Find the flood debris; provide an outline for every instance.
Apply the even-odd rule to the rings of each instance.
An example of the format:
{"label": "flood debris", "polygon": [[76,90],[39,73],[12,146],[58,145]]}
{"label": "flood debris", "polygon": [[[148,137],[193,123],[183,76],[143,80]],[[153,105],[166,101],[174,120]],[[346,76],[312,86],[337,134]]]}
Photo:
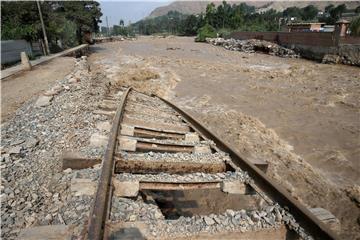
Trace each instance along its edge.
{"label": "flood debris", "polygon": [[217,46],[222,46],[226,49],[234,51],[246,52],[247,53],[261,52],[277,56],[289,58],[297,58],[300,56],[292,50],[281,46],[275,43],[270,42],[262,40],[253,39],[245,40],[238,40],[231,38],[232,39],[216,38],[207,38],[206,41],[211,44]]}

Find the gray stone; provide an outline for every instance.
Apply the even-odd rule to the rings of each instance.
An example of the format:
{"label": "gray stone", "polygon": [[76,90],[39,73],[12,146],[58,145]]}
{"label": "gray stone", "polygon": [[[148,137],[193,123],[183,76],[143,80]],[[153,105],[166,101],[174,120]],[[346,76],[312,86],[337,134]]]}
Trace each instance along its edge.
{"label": "gray stone", "polygon": [[10,148],[9,152],[10,156],[12,154],[20,154],[22,147],[20,146],[17,146]]}
{"label": "gray stone", "polygon": [[211,225],[215,224],[215,221],[211,218],[207,216],[206,217],[205,215],[204,220],[207,225]]}
{"label": "gray stone", "polygon": [[257,222],[261,219],[259,215],[255,212],[253,212],[250,216],[252,221]]}
{"label": "gray stone", "polygon": [[25,146],[28,148],[31,148],[36,146],[37,144],[38,146],[39,140],[35,138],[28,138],[30,139],[26,140]]}
{"label": "gray stone", "polygon": [[40,96],[37,100],[35,104],[36,107],[42,107],[50,105],[53,98],[53,96],[47,96],[41,95],[43,96]]}
{"label": "gray stone", "polygon": [[114,179],[113,181],[114,189],[115,187],[114,194],[115,196],[122,197],[135,197],[138,195],[140,186],[139,183],[139,181],[120,181],[116,179]]}
{"label": "gray stone", "polygon": [[227,215],[232,217],[233,216],[235,215],[235,212],[232,210],[231,209],[227,209],[226,212]]}

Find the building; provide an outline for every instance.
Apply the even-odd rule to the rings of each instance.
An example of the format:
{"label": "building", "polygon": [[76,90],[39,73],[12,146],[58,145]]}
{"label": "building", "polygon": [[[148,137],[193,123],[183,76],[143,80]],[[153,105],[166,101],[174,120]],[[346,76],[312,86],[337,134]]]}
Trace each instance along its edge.
{"label": "building", "polygon": [[288,25],[287,23],[288,32],[317,32],[321,31],[321,27],[326,24],[324,23],[289,23]]}
{"label": "building", "polygon": [[322,28],[322,32],[333,32],[335,28],[335,25],[324,25]]}

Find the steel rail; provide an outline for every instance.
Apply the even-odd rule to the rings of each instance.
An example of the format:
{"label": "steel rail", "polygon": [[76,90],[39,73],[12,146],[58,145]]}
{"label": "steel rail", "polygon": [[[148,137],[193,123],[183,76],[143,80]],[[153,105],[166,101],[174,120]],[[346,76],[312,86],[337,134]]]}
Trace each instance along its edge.
{"label": "steel rail", "polygon": [[294,198],[281,186],[267,176],[265,174],[249,161],[242,157],[238,151],[229,146],[213,133],[205,127],[198,121],[188,113],[184,111],[168,100],[158,97],[184,117],[195,129],[197,131],[204,136],[214,141],[217,147],[223,151],[229,153],[232,159],[242,170],[247,171],[250,177],[252,177],[256,184],[269,198],[278,203],[283,207],[287,207],[296,220],[305,231],[316,239],[339,239],[339,237],[323,223],[314,216],[307,208]]}
{"label": "steel rail", "polygon": [[124,109],[126,101],[128,95],[132,88],[128,88],[123,94],[112,123],[112,127],[110,132],[108,145],[107,146],[102,165],[100,178],[98,184],[94,202],[92,208],[90,216],[89,221],[88,229],[86,238],[93,240],[102,240],[104,236],[104,229],[108,214],[108,210],[110,199],[109,197],[111,193],[110,191],[112,182],[111,181],[112,176],[114,167],[114,159],[113,157],[116,146],[116,140],[117,138],[121,120],[123,116]]}

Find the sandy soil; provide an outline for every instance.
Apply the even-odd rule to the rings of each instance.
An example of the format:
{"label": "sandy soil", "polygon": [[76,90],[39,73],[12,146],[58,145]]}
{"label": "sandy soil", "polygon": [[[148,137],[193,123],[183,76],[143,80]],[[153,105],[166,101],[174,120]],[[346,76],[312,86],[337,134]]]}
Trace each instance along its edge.
{"label": "sandy soil", "polygon": [[69,57],[59,57],[45,64],[34,67],[32,71],[28,72],[24,72],[10,77],[6,79],[1,81],[1,121],[3,122],[10,118],[21,105],[28,100],[34,96],[39,95],[42,91],[46,90],[51,86],[58,80],[62,79],[73,69],[74,63],[74,59]]}
{"label": "sandy soil", "polygon": [[93,69],[104,72],[108,78],[112,80],[109,84],[131,85],[137,89],[149,93],[154,93],[170,99],[203,121],[206,125],[239,151],[244,156],[250,158],[261,158],[269,163],[268,175],[277,180],[295,197],[310,207],[324,207],[338,217],[342,225],[341,235],[344,239],[360,237],[359,219],[360,179],[359,151],[360,123],[359,109],[360,105],[360,68],[341,65],[326,65],[301,59],[287,59],[261,54],[250,54],[230,51],[203,43],[195,43],[192,38],[167,37],[169,38],[143,37],[135,41],[127,41],[101,44],[93,48],[95,52],[90,58]]}

